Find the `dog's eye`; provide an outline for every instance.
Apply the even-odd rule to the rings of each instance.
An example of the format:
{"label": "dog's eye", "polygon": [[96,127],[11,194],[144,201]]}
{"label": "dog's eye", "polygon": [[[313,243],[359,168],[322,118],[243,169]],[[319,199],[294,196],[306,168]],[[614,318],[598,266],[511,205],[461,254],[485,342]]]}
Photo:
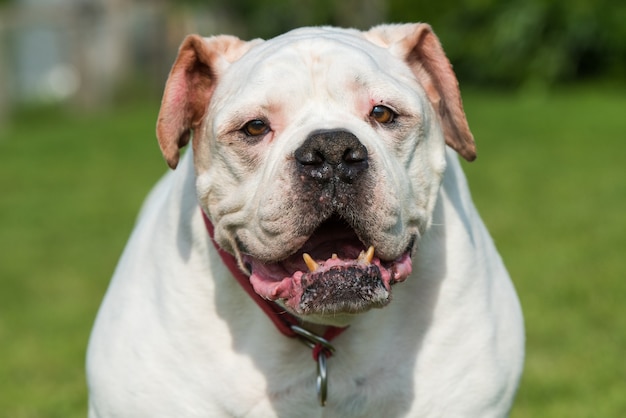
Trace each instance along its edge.
{"label": "dog's eye", "polygon": [[379,123],[384,124],[388,124],[394,121],[396,115],[394,111],[387,107],[382,105],[374,106],[370,114],[370,117]]}
{"label": "dog's eye", "polygon": [[241,130],[247,135],[250,136],[261,136],[267,134],[270,130],[269,125],[265,121],[258,119],[248,121]]}

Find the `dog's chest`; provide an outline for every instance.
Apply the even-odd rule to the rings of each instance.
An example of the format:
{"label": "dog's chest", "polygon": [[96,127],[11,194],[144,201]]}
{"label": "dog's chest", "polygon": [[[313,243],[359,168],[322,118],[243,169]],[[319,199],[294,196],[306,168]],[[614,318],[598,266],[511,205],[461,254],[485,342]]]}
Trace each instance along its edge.
{"label": "dog's chest", "polygon": [[345,358],[338,356],[329,360],[328,391],[328,398],[326,406],[320,406],[317,395],[315,363],[312,358],[301,359],[298,363],[277,368],[270,377],[261,373],[257,370],[239,373],[228,386],[241,388],[235,399],[221,397],[216,393],[216,402],[223,403],[226,411],[234,416],[270,417],[277,416],[319,417],[328,416],[354,417],[371,416],[402,416],[411,408],[412,386],[406,384],[408,376],[400,377],[396,369],[394,373],[386,372],[384,364],[379,364],[381,359],[376,359],[358,370],[349,367]]}
{"label": "dog's chest", "polygon": [[[328,416],[354,417],[365,416],[402,416],[410,409],[413,396],[413,385],[414,359],[408,358],[407,342],[395,338],[370,342],[360,339],[359,330],[350,328],[335,341],[336,353],[328,359],[328,382],[327,403],[324,407],[320,405],[316,388],[317,368],[310,349],[298,341],[279,335],[266,339],[248,334],[234,337],[232,344],[234,351],[223,352],[207,366],[206,375],[208,381],[204,387],[204,400],[215,405],[221,405],[222,411],[228,416],[256,416],[260,417],[283,416],[315,417]],[[399,348],[401,352],[395,352],[393,347]]]}

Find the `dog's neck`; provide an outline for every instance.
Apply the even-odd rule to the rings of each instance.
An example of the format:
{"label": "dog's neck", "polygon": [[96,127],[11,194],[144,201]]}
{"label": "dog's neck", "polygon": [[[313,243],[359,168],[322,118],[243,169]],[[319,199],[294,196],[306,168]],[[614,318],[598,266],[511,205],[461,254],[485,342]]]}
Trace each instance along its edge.
{"label": "dog's neck", "polygon": [[221,248],[214,239],[214,228],[212,223],[202,210],[203,219],[211,240],[222,260],[230,272],[246,292],[271,320],[279,331],[287,337],[299,339],[312,350],[313,358],[316,362],[318,375],[316,388],[321,406],[325,406],[327,395],[327,365],[326,360],[334,353],[334,348],[329,342],[344,331],[347,327],[326,326],[306,323],[297,317],[285,311],[285,309],[273,301],[264,299],[255,292],[246,274],[240,269],[234,256]]}

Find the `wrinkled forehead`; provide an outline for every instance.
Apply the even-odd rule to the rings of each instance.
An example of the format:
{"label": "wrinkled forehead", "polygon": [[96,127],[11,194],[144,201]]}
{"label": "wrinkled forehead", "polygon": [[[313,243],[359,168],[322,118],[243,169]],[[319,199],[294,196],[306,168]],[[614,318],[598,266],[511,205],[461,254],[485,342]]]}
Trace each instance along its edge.
{"label": "wrinkled forehead", "polygon": [[331,28],[306,28],[293,31],[260,44],[252,49],[229,68],[221,81],[226,85],[241,86],[243,79],[248,88],[273,86],[280,90],[293,86],[314,88],[316,83],[332,89],[334,82],[342,86],[351,81],[364,85],[376,79],[377,83],[386,74],[393,74],[393,79],[398,80],[402,79],[413,80],[411,72],[401,61],[390,54],[387,49],[373,44],[363,37],[359,31]]}
{"label": "wrinkled forehead", "polygon": [[384,49],[373,44],[365,39],[360,32],[342,29],[330,28],[306,28],[294,31],[268,41],[252,50],[247,58],[265,61],[274,61],[297,60],[293,63],[300,62],[308,66],[316,64],[330,64],[336,62],[348,63],[354,60],[354,66],[376,66],[385,53]]}

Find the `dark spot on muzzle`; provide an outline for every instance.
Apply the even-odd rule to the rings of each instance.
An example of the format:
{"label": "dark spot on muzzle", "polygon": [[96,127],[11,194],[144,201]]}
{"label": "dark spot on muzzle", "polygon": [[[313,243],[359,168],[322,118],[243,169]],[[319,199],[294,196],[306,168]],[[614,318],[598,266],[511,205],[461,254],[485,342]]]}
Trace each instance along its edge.
{"label": "dark spot on muzzle", "polygon": [[300,302],[300,309],[302,314],[329,314],[341,312],[358,313],[374,308],[386,306],[390,301],[390,294],[384,285],[379,267],[373,264],[368,266],[336,266],[320,273],[307,273],[302,278],[303,293]]}

